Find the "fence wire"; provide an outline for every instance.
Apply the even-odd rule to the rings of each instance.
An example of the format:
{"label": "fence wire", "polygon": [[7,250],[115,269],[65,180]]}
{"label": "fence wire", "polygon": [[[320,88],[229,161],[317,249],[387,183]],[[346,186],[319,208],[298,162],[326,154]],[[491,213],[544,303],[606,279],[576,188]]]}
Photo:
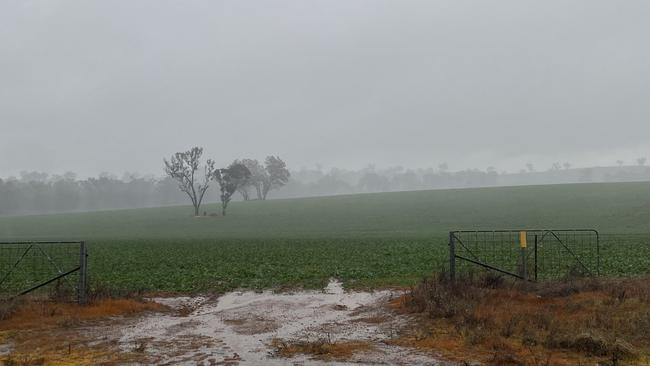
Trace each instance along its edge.
{"label": "fence wire", "polygon": [[52,298],[61,301],[78,301],[81,293],[80,286],[85,284],[81,282],[82,270],[81,252],[84,248],[83,242],[0,242],[0,299],[9,299],[27,293],[33,296]]}
{"label": "fence wire", "polygon": [[457,231],[451,233],[455,246],[456,266],[458,271],[470,271],[478,266],[523,278],[536,279],[540,280],[564,277],[570,274],[591,275],[598,275],[600,271],[600,242],[599,234],[594,230],[499,230],[497,231]]}

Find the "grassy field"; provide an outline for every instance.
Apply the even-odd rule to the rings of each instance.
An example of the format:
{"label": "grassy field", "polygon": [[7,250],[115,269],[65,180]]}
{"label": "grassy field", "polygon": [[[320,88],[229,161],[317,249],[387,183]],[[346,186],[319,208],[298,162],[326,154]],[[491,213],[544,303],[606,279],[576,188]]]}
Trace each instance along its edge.
{"label": "grassy field", "polygon": [[[413,284],[418,279],[444,266],[446,259],[446,236],[448,231],[458,229],[594,228],[603,233],[602,268],[608,274],[633,274],[650,272],[650,223],[650,183],[616,183],[606,184],[559,185],[405,192],[285,200],[238,202],[232,203],[227,217],[192,217],[190,207],[173,207],[55,215],[0,218],[0,240],[39,239],[84,239],[90,244],[90,271],[93,286],[114,290],[131,291],[177,291],[224,290],[241,287],[249,288],[320,287],[331,277],[339,277],[350,287],[374,287]],[[204,207],[208,213],[220,211],[213,203]]]}

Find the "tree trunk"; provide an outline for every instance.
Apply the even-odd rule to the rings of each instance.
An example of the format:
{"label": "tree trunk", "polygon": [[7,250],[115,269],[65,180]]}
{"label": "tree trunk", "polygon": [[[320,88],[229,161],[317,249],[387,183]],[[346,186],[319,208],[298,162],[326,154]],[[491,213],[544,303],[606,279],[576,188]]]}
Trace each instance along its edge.
{"label": "tree trunk", "polygon": [[222,215],[225,216],[226,216],[226,207],[227,205],[222,203]]}
{"label": "tree trunk", "polygon": [[254,186],[256,187],[257,195],[258,200],[262,200],[263,198],[261,189],[260,184],[261,183],[258,183]]}
{"label": "tree trunk", "polygon": [[200,206],[198,205],[194,205],[195,212],[195,216],[199,216],[199,212]]}

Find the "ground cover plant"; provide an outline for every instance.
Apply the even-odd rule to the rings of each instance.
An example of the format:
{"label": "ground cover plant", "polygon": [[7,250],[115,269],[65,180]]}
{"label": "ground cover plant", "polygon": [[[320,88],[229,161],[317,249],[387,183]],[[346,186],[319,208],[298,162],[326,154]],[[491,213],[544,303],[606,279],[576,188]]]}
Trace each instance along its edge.
{"label": "ground cover plant", "polygon": [[[601,232],[601,272],[606,275],[632,275],[650,272],[650,213],[650,183],[613,183],[402,192],[285,200],[232,202],[228,217],[214,216],[194,217],[192,208],[187,206],[68,214],[0,218],[0,240],[43,239],[87,240],[89,247],[90,286],[96,291],[127,292],[167,291],[175,292],[224,291],[235,288],[321,288],[332,276],[341,279],[346,287],[369,288],[413,285],[421,278],[444,267],[447,262],[447,232],[454,229],[595,228]],[[213,204],[204,207],[209,214],[219,212],[219,205]]]}
{"label": "ground cover plant", "polygon": [[394,342],[442,352],[446,358],[467,363],[476,360],[489,365],[578,365],[582,364],[617,365],[646,365],[650,360],[650,284],[648,277],[617,279],[587,278],[566,278],[560,281],[537,284],[515,282],[491,273],[464,275],[452,282],[444,272],[423,281],[408,294],[392,303],[400,311],[419,315],[418,325],[408,329]]}

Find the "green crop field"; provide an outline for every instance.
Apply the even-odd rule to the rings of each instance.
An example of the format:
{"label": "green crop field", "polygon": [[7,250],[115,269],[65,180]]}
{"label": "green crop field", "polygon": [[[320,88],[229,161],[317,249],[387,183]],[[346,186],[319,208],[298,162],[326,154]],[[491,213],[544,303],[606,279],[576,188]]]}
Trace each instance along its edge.
{"label": "green crop field", "polygon": [[[97,288],[119,291],[220,291],[236,288],[252,288],[321,287],[332,277],[340,278],[349,287],[408,286],[423,276],[442,268],[446,263],[448,231],[458,229],[593,228],[603,233],[601,252],[601,270],[607,274],[631,274],[650,273],[650,183],[613,183],[606,184],[558,185],[404,192],[284,200],[233,202],[226,217],[192,217],[190,207],[172,207],[85,213],[0,218],[0,240],[49,239],[86,240],[89,244],[91,285]],[[205,205],[206,212],[218,212],[218,205]]]}

